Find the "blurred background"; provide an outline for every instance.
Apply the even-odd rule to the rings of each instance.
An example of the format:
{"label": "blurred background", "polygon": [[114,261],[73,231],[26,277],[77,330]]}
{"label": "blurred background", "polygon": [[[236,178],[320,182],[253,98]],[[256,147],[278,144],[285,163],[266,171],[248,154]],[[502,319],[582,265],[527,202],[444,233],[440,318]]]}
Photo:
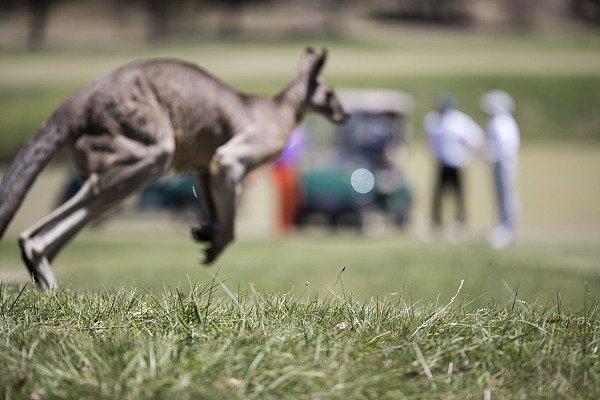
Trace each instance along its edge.
{"label": "blurred background", "polygon": [[[137,282],[151,288],[209,280],[216,273],[231,286],[246,290],[251,281],[259,289],[326,295],[334,284],[361,296],[402,292],[415,300],[449,299],[464,278],[463,292],[477,303],[518,295],[527,301],[562,302],[580,307],[586,292],[598,296],[600,285],[600,0],[405,0],[373,1],[329,0],[170,0],[0,0],[0,170],[4,169],[19,148],[51,111],[81,86],[134,59],[152,57],[176,57],[197,63],[240,90],[272,96],[295,75],[297,60],[306,46],[327,47],[330,53],[324,76],[364,118],[350,127],[336,130],[319,118],[307,119],[293,163],[294,187],[292,216],[282,210],[282,189],[290,181],[280,167],[266,167],[248,176],[240,207],[237,240],[210,270],[200,266],[200,248],[190,240],[189,226],[197,207],[190,180],[169,176],[78,236],[53,263],[61,285],[76,288],[117,288]],[[448,235],[432,239],[429,230],[435,163],[428,150],[421,123],[441,92],[453,92],[459,107],[484,128],[488,117],[479,109],[480,97],[493,88],[507,90],[516,101],[515,117],[522,133],[518,183],[523,211],[514,246],[501,250],[489,249],[485,238],[496,219],[492,173],[485,160],[476,160],[466,171],[466,191],[469,228],[465,240],[456,244]],[[0,281],[24,283],[28,279],[15,242],[19,232],[49,212],[73,186],[68,157],[60,154],[38,179],[0,246]],[[355,134],[371,129],[390,134],[384,150],[389,161],[382,174],[371,174],[368,157],[348,144],[361,140]],[[375,185],[369,198],[358,198],[352,176],[359,187]],[[387,96],[393,105],[383,105],[377,100]],[[453,207],[444,203],[448,221]],[[367,113],[360,107],[378,104]]]}

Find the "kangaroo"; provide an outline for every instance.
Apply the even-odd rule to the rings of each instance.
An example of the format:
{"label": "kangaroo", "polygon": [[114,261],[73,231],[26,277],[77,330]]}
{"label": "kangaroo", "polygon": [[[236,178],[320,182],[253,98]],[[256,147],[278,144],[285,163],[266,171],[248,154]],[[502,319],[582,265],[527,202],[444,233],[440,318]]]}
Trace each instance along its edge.
{"label": "kangaroo", "polygon": [[236,91],[196,65],[182,61],[169,59],[139,60],[121,67],[78,91],[55,110],[42,124],[36,133],[20,150],[0,182],[0,239],[37,176],[57,151],[63,147],[69,148],[84,183],[74,196],[20,235],[19,243],[23,260],[32,278],[41,290],[53,290],[58,284],[49,265],[62,248],[91,220],[117,204],[137,189],[144,187],[169,170],[179,171],[196,170],[198,178],[197,187],[206,212],[201,225],[192,229],[192,235],[196,241],[209,243],[204,249],[204,264],[211,264],[234,238],[234,221],[237,195],[244,177],[252,170],[278,157],[291,133],[309,111],[315,112],[338,124],[344,123],[347,115],[333,89],[319,76],[327,57],[325,48],[319,53],[309,47],[301,57],[296,78],[274,97],[253,96]]}

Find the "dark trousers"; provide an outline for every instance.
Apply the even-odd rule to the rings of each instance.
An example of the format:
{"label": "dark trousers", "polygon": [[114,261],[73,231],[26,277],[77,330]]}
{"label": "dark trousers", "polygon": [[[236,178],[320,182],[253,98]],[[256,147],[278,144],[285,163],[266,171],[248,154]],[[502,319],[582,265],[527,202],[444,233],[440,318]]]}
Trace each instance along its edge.
{"label": "dark trousers", "polygon": [[462,172],[460,168],[444,165],[440,163],[438,166],[438,174],[433,191],[432,212],[432,222],[434,226],[442,226],[442,200],[444,193],[449,191],[455,196],[455,218],[457,222],[466,223],[466,215],[463,183]]}

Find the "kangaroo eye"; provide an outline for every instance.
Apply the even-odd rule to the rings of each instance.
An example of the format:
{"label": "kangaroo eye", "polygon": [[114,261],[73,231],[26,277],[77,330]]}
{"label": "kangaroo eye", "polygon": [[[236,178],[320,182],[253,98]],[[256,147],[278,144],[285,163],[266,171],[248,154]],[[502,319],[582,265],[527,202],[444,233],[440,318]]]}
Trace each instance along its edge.
{"label": "kangaroo eye", "polygon": [[332,96],[333,98],[333,93],[331,92],[327,92],[326,95],[326,99],[327,101],[331,100]]}

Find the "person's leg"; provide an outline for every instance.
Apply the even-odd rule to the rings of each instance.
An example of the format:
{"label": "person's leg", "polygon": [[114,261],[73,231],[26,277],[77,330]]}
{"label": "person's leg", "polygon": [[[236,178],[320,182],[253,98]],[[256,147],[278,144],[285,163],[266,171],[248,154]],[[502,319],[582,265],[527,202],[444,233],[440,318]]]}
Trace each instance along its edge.
{"label": "person's leg", "polygon": [[519,204],[516,188],[516,166],[513,166],[507,163],[497,163],[494,167],[494,172],[498,202],[500,223],[510,229],[514,230],[518,216]]}
{"label": "person's leg", "polygon": [[292,166],[286,166],[286,190],[284,194],[283,204],[284,208],[285,232],[288,233],[293,230],[297,212],[298,192],[296,172]]}
{"label": "person's leg", "polygon": [[452,175],[452,179],[451,179],[455,196],[455,218],[456,222],[464,226],[467,222],[466,209],[464,187],[463,171],[459,168],[453,168]]}
{"label": "person's leg", "polygon": [[493,167],[494,179],[498,209],[498,224],[492,229],[489,240],[490,245],[494,248],[500,249],[509,246],[514,240],[514,232],[518,210],[518,199],[516,193],[516,165],[515,168],[500,162],[496,162]]}
{"label": "person's leg", "polygon": [[505,186],[507,194],[507,220],[509,223],[514,234],[518,222],[520,211],[520,202],[517,187],[517,167],[516,163],[513,165],[509,165],[506,171],[506,186]]}
{"label": "person's leg", "polygon": [[296,201],[295,182],[292,169],[290,166],[283,164],[276,164],[273,168],[274,177],[277,186],[279,201],[278,224],[279,232],[283,234],[289,233],[293,226],[295,218],[295,205]]}
{"label": "person's leg", "polygon": [[498,214],[498,225],[503,225],[506,221],[506,210],[504,206],[506,197],[505,190],[504,178],[501,164],[498,162],[496,162],[493,167],[494,181],[495,190],[496,194],[497,210]]}
{"label": "person's leg", "polygon": [[441,163],[438,163],[437,167],[437,174],[433,189],[432,206],[431,212],[432,218],[432,229],[440,229],[442,225],[442,199],[443,193],[447,178],[446,169]]}
{"label": "person's leg", "polygon": [[463,242],[466,240],[468,232],[466,222],[466,213],[464,195],[464,186],[462,176],[462,169],[455,167],[448,167],[447,176],[448,174],[448,186],[454,195],[455,215],[455,221],[453,225],[450,239],[453,243],[458,244]]}

